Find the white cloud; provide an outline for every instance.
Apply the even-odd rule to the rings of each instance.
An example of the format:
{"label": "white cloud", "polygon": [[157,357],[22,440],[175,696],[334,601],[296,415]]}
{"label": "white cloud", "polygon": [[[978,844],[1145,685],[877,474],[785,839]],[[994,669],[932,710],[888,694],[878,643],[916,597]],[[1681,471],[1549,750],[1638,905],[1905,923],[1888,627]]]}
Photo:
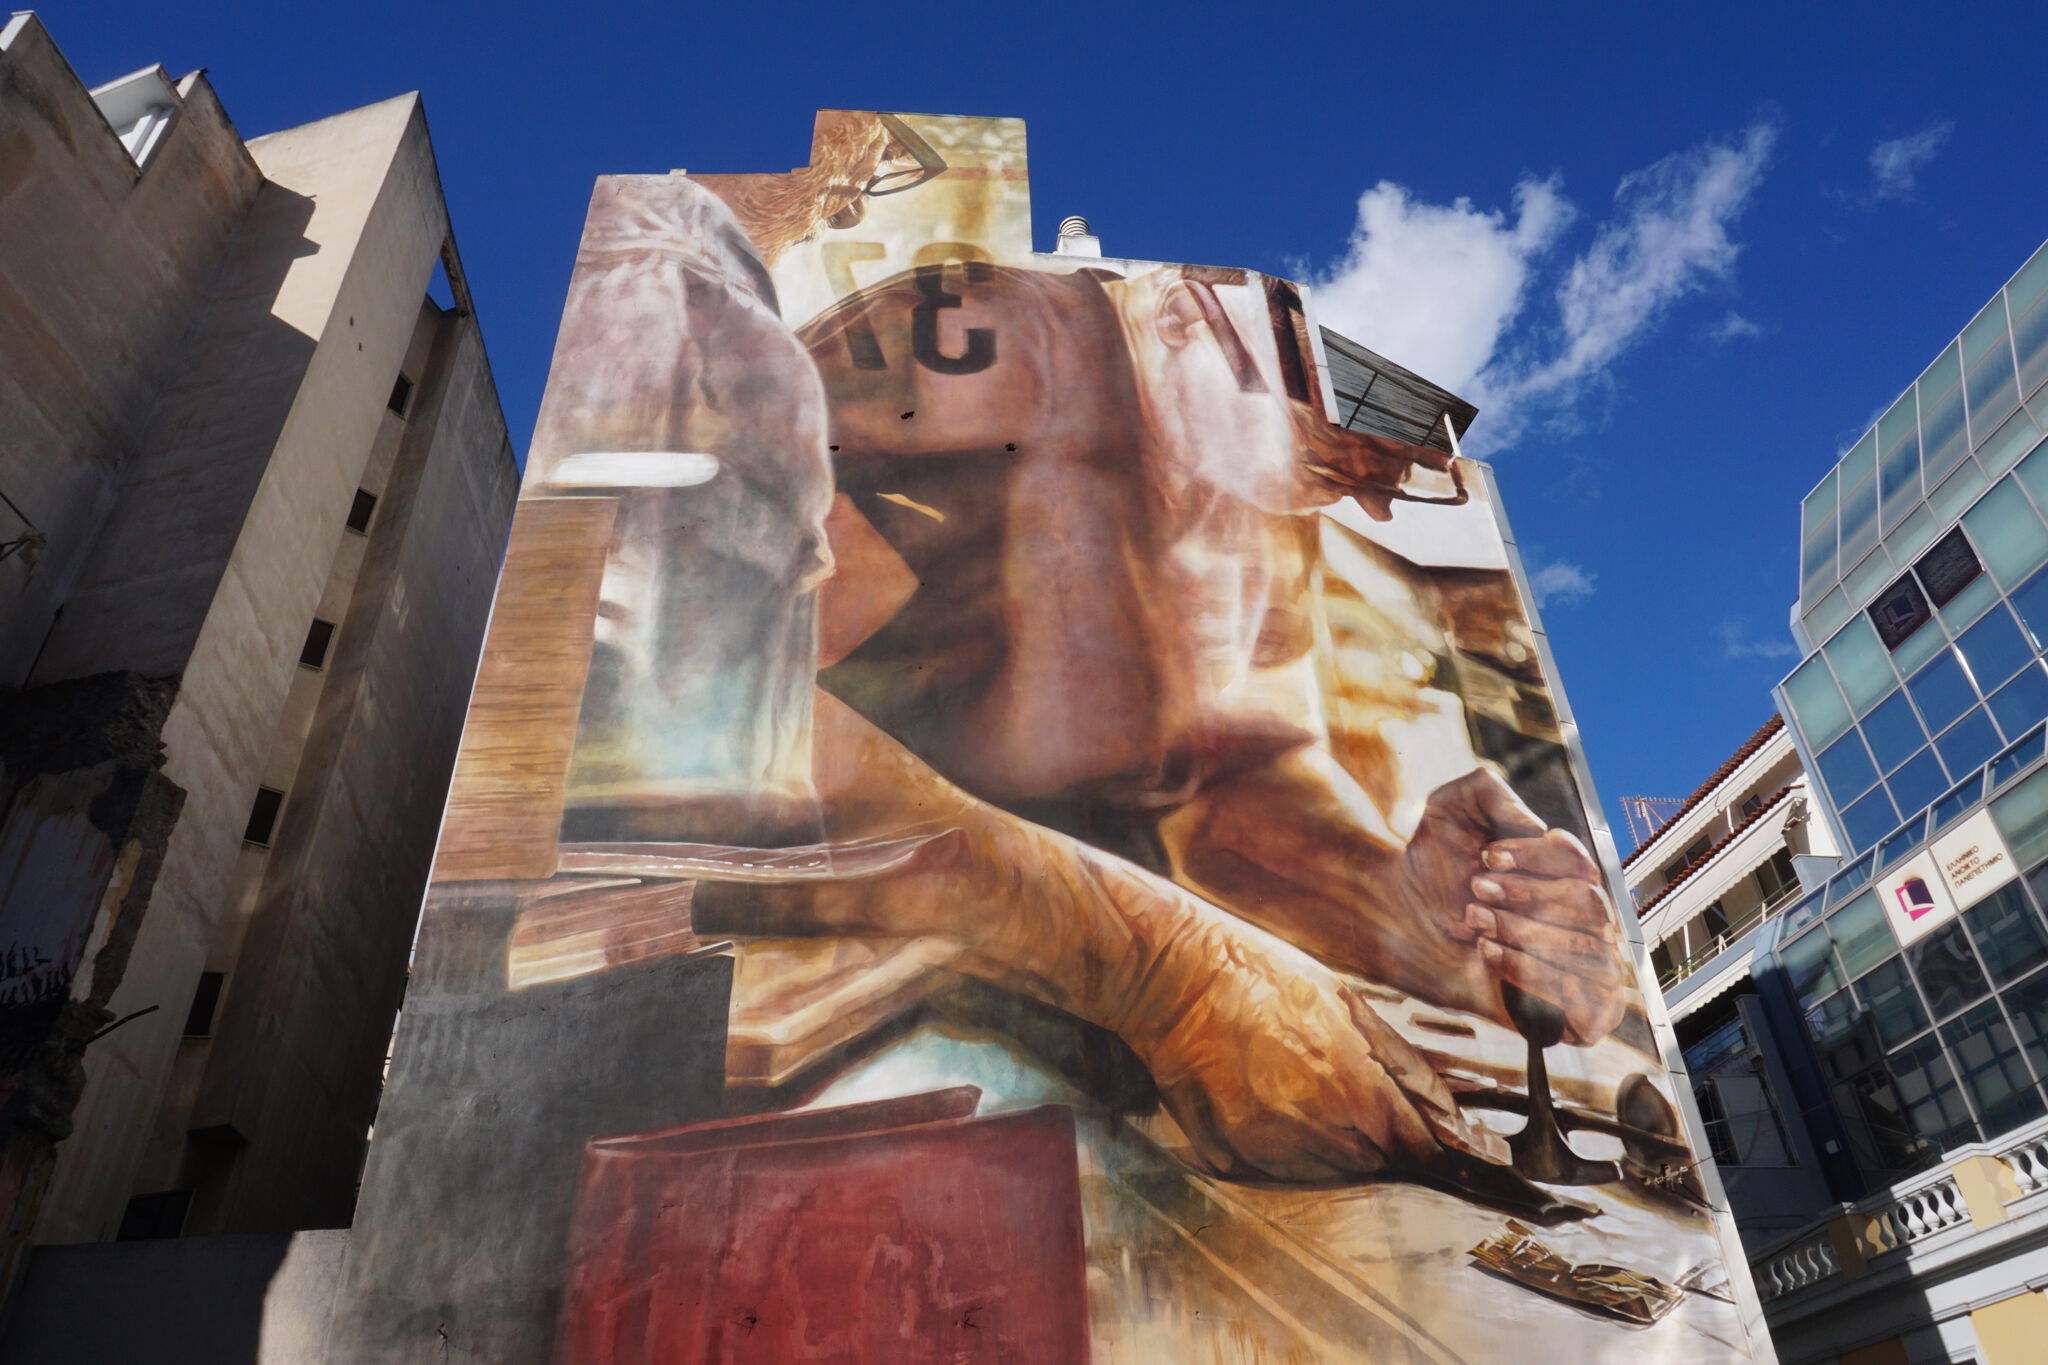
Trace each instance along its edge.
{"label": "white cloud", "polygon": [[1750,637],[1746,622],[1739,618],[1727,618],[1718,624],[1716,632],[1721,642],[1724,658],[1732,660],[1771,660],[1788,658],[1797,654],[1797,648],[1788,640]]}
{"label": "white cloud", "polygon": [[1591,596],[1595,590],[1595,575],[1577,565],[1563,561],[1553,561],[1533,571],[1530,576],[1530,586],[1538,607],[1573,605]]}
{"label": "white cloud", "polygon": [[1524,179],[1514,190],[1514,221],[1498,210],[1481,211],[1464,197],[1445,207],[1418,201],[1402,186],[1384,180],[1360,196],[1357,219],[1345,257],[1316,280],[1316,304],[1320,321],[1456,392],[1466,390],[1494,357],[1496,345],[1522,310],[1532,267],[1576,215],[1555,180]]}
{"label": "white cloud", "polygon": [[1722,343],[1743,338],[1761,338],[1764,334],[1764,329],[1761,325],[1733,310],[1729,310],[1721,321],[1708,331],[1710,339]]}
{"label": "white cloud", "polygon": [[1954,129],[1953,121],[1941,121],[1915,133],[1877,143],[1868,156],[1873,182],[1871,194],[1872,201],[1912,199],[1916,193],[1918,172],[1936,156]]}
{"label": "white cloud", "polygon": [[1515,189],[1515,215],[1477,209],[1464,197],[1445,207],[1421,202],[1400,186],[1384,181],[1361,196],[1357,221],[1344,257],[1315,279],[1318,314],[1324,323],[1476,402],[1483,413],[1466,446],[1477,455],[1506,446],[1540,416],[1567,418],[1580,395],[1651,329],[1672,302],[1730,274],[1740,249],[1727,235],[1760,179],[1775,139],[1775,128],[1757,123],[1731,142],[1713,142],[1669,156],[1624,178],[1616,190],[1613,214],[1597,228],[1592,245],[1554,276],[1555,319],[1530,325],[1525,307],[1543,269],[1543,259],[1576,215],[1556,179],[1525,178]]}

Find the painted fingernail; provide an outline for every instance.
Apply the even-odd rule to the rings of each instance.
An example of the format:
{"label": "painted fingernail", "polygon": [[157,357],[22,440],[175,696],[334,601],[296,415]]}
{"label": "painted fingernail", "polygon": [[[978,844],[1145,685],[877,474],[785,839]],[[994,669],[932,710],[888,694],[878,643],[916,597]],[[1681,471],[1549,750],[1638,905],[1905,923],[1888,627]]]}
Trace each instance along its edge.
{"label": "painted fingernail", "polygon": [[1468,925],[1481,934],[1492,935],[1498,931],[1498,920],[1494,911],[1484,906],[1469,903],[1466,909],[1466,917]]}
{"label": "painted fingernail", "polygon": [[1504,893],[1502,885],[1493,879],[1485,877],[1475,877],[1471,883],[1474,894],[1483,899],[1500,899]]}
{"label": "painted fingernail", "polygon": [[1513,855],[1505,850],[1489,848],[1482,852],[1482,862],[1488,869],[1496,871],[1512,871],[1516,865]]}

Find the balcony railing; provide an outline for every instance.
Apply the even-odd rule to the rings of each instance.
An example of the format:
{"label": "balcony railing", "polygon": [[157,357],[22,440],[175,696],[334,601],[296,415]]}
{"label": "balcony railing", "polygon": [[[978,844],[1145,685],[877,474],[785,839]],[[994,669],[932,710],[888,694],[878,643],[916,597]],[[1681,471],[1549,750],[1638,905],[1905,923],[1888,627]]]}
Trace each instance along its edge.
{"label": "balcony railing", "polygon": [[1659,989],[1668,990],[1716,958],[1730,946],[1763,922],[1793,904],[1801,895],[1803,889],[1795,880],[1783,887],[1769,899],[1720,932],[1706,945],[1659,976]]}
{"label": "balcony railing", "polygon": [[1752,1271],[1760,1299],[1767,1302],[1839,1275],[1840,1265],[1827,1230],[1810,1232],[1783,1248],[1753,1262]]}
{"label": "balcony railing", "polygon": [[1956,1173],[1959,1164],[1986,1155],[2003,1164],[2012,1177],[2013,1195],[2005,1201],[2010,1206],[2048,1189],[2048,1117],[1997,1141],[1949,1151],[1942,1164],[1831,1213],[1752,1259],[1751,1267],[1761,1300],[1767,1304],[1813,1287],[1844,1278],[1839,1246],[1852,1241],[1862,1257],[1870,1262],[1972,1222]]}

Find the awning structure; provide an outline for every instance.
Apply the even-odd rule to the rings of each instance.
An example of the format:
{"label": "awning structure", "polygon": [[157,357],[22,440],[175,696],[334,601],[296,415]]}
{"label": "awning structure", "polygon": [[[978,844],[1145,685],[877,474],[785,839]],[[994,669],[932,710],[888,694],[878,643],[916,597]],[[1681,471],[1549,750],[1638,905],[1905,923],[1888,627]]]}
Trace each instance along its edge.
{"label": "awning structure", "polygon": [[1665,998],[1670,1019],[1674,1023],[1730,991],[1750,976],[1754,950],[1746,948],[1726,955],[1727,960],[1712,974],[1699,973],[1688,979]]}

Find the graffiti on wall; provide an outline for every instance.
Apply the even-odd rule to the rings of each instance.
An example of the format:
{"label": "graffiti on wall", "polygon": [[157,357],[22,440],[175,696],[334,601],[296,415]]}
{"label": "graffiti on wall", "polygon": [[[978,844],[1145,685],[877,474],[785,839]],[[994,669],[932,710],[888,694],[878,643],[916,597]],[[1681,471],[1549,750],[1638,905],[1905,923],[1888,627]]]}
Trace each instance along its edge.
{"label": "graffiti on wall", "polygon": [[365,1337],[436,1331],[463,1358],[561,1362],[1491,1360],[1506,1329],[1560,1360],[1674,1361],[1747,1355],[1738,1312],[1484,477],[1439,439],[1416,445],[1333,422],[1312,302],[1296,283],[1251,271],[1031,252],[1022,124],[1013,120],[825,111],[808,166],[785,174],[607,176],[591,203],[447,818],[349,1274]]}

